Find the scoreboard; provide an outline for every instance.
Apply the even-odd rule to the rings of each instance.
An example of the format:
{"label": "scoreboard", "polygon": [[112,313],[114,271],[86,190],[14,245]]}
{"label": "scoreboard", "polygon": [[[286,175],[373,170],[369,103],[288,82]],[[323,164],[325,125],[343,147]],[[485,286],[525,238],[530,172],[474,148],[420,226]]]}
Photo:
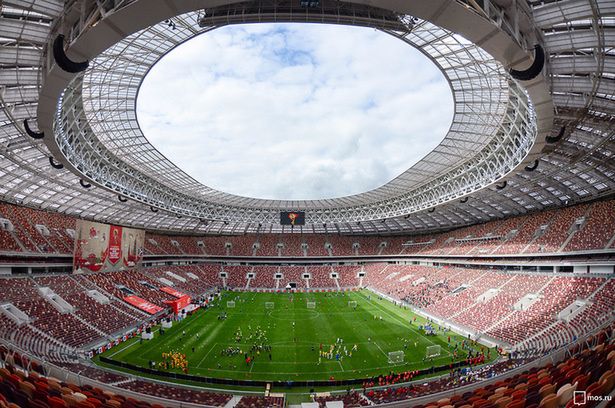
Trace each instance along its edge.
{"label": "scoreboard", "polygon": [[305,225],[305,211],[285,211],[280,213],[280,224],[285,225],[298,226]]}

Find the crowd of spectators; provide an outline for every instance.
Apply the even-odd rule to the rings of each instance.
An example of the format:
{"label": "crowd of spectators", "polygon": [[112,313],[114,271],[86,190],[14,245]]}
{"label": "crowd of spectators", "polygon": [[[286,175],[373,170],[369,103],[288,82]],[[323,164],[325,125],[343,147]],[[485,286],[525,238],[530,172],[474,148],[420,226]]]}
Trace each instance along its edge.
{"label": "crowd of spectators", "polygon": [[[499,220],[461,228],[448,232],[419,236],[376,237],[329,234],[290,233],[282,234],[245,234],[222,236],[205,235],[201,236],[174,235],[146,232],[145,245],[146,254],[165,255],[278,256],[334,256],[419,254],[442,255],[481,255],[498,254],[568,252],[605,249],[609,245],[615,245],[615,218],[610,216],[615,210],[615,200],[611,199]],[[0,251],[13,252],[18,251],[67,254],[73,251],[74,241],[68,231],[75,229],[75,219],[58,213],[44,211],[0,202],[0,217],[9,220],[13,227],[13,232],[0,228]]]}
{"label": "crowd of spectators", "polygon": [[[366,275],[364,284],[395,299],[402,300],[435,316],[479,333],[484,333],[503,342],[543,351],[570,343],[581,336],[591,332],[614,316],[615,299],[612,293],[613,283],[606,277],[588,277],[535,274],[523,274],[485,269],[452,268],[412,265],[396,265],[377,263],[365,267]],[[579,300],[586,301],[583,310],[564,323],[561,314]]]}

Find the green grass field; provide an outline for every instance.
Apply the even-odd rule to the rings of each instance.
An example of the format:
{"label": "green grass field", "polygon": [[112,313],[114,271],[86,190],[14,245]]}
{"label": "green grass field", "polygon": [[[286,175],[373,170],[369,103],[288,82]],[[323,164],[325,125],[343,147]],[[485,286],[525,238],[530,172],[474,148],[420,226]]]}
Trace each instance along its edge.
{"label": "green grass field", "polygon": [[[162,336],[156,331],[154,340],[148,341],[130,340],[104,353],[104,357],[148,368],[149,361],[162,362],[162,352],[179,351],[187,356],[189,374],[217,378],[276,381],[327,380],[332,375],[337,380],[369,377],[395,371],[415,370],[448,364],[452,361],[452,352],[447,343],[449,335],[453,345],[464,338],[452,332],[438,332],[438,336],[424,336],[417,328],[426,321],[419,316],[413,325],[408,324],[415,316],[411,311],[401,308],[386,300],[378,299],[376,295],[367,291],[342,293],[300,293],[292,294],[224,292],[216,306],[204,311],[200,311],[169,329]],[[321,342],[326,352],[338,337],[342,339],[341,360],[322,358],[319,364],[319,351]],[[441,345],[441,356],[425,361],[426,348],[433,345]],[[403,363],[389,364],[388,352],[403,351],[405,355]],[[267,350],[258,354],[249,350],[255,342],[271,346],[271,361]],[[241,349],[240,353],[230,356],[222,352],[230,347]],[[252,363],[246,364],[244,352],[257,356]],[[459,347],[457,362],[466,358],[466,352]],[[354,345],[358,345],[351,357],[344,353],[343,346],[350,352]],[[316,303],[315,309],[307,309],[308,300]],[[235,300],[235,308],[226,307],[229,300]],[[274,302],[273,309],[266,309],[265,302]],[[349,306],[348,301],[356,301],[356,308]],[[227,313],[227,319],[219,320],[219,315]],[[237,341],[236,334],[241,330],[241,340]],[[164,371],[181,371],[169,368]],[[261,338],[256,339],[258,331]]]}

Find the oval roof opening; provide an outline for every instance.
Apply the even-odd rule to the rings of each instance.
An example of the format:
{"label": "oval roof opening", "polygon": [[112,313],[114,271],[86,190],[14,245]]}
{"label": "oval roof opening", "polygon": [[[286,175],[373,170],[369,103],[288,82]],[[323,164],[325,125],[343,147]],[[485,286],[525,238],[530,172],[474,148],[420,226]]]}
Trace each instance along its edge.
{"label": "oval roof opening", "polygon": [[409,168],[440,143],[448,131],[453,115],[453,99],[448,83],[437,67],[420,52],[401,41],[380,31],[361,27],[281,23],[226,26],[196,37],[177,47],[159,61],[147,75],[140,89],[137,108],[139,123],[146,137],[164,155],[199,182],[224,192],[256,198],[291,200],[333,198],[365,192],[385,184]]}

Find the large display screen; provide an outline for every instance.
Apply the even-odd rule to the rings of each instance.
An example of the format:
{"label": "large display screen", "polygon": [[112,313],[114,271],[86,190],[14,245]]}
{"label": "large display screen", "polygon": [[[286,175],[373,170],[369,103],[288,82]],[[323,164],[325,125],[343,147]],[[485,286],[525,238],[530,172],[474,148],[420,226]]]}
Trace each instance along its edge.
{"label": "large display screen", "polygon": [[280,221],[281,225],[289,225],[296,226],[305,224],[305,211],[293,211],[291,212],[281,212]]}
{"label": "large display screen", "polygon": [[76,229],[74,255],[74,270],[78,271],[83,268],[97,272],[115,271],[136,267],[141,262],[144,249],[144,231],[135,229],[83,220],[77,220]]}

